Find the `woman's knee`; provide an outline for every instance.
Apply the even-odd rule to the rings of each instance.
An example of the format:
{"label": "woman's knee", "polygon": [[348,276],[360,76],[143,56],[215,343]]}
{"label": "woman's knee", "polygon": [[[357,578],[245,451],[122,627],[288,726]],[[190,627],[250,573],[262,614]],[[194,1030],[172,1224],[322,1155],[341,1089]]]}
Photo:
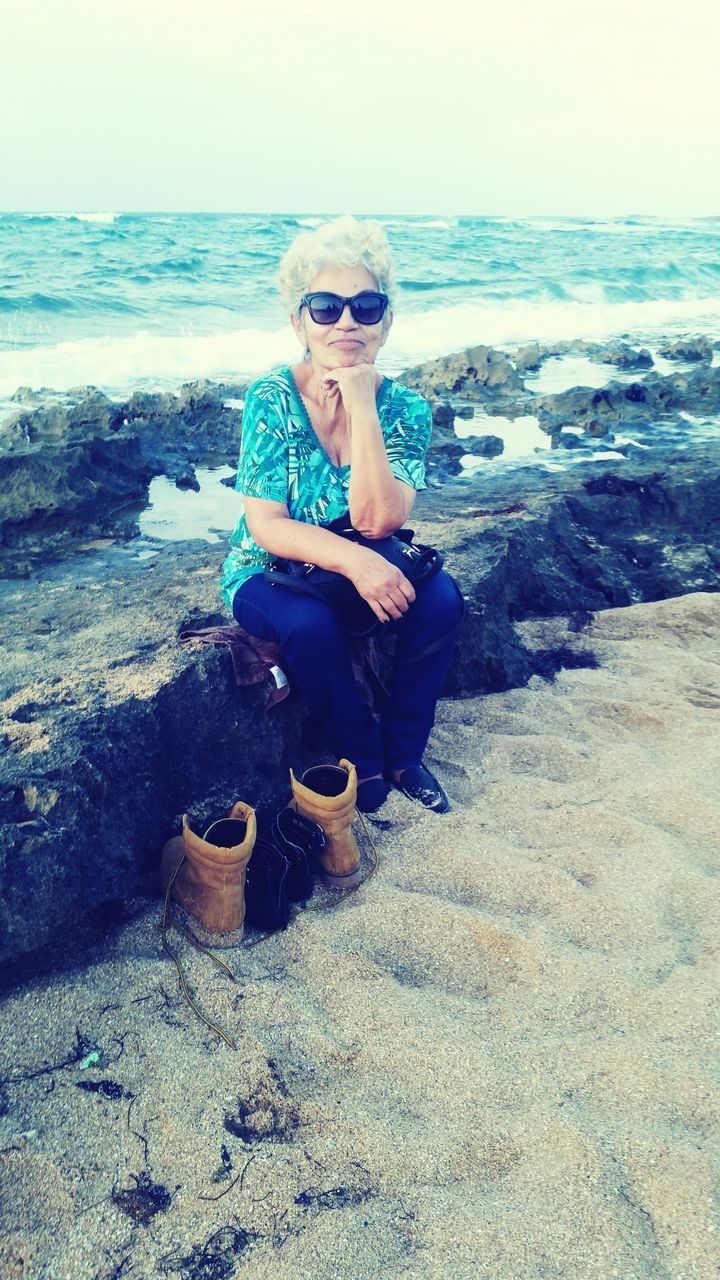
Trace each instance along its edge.
{"label": "woman's knee", "polygon": [[464,600],[457,584],[448,572],[442,570],[431,579],[419,587],[415,601],[409,613],[416,612],[416,617],[422,616],[429,622],[435,622],[439,632],[455,624],[464,612]]}

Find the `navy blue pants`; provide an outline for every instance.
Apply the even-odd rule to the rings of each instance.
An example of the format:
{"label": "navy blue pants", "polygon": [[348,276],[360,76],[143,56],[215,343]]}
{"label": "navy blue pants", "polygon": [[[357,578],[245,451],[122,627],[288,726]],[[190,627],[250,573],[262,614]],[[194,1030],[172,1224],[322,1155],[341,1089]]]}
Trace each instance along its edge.
{"label": "navy blue pants", "polygon": [[[397,634],[395,659],[386,702],[378,722],[355,682],[348,642],[333,613],[324,603],[281,586],[271,586],[259,572],[243,582],[233,598],[234,619],[251,635],[279,643],[284,665],[308,708],[324,725],[329,745],[337,758],[345,757],[355,764],[360,779],[391,769],[399,770],[420,764],[434,721],[436,704],[447,673],[455,636],[454,628],[462,612],[462,598],[452,578],[443,571],[417,589],[416,599],[399,621],[387,623]],[[426,656],[415,657],[444,637],[443,641]]]}

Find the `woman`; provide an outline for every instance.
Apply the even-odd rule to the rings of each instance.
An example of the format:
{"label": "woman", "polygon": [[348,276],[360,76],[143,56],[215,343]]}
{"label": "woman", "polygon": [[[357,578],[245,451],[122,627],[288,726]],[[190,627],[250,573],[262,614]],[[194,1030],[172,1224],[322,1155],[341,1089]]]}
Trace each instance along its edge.
{"label": "woman", "polygon": [[[349,510],[352,525],[369,539],[381,538],[401,527],[412,511],[417,491],[424,488],[424,459],[431,432],[431,409],[422,397],[378,373],[374,364],[393,323],[389,305],[394,275],[387,238],[379,223],[344,217],[299,236],[282,259],[279,279],[282,298],[305,354],[299,362],[261,377],[248,390],[243,414],[242,449],[236,487],[243,496],[244,511],[233,533],[220,587],[236,621],[250,634],[279,642],[285,664],[308,708],[324,723],[332,750],[357,765],[357,806],[367,813],[379,809],[393,784],[409,797],[441,813],[449,807],[444,790],[421,761],[451,654],[453,632],[463,605],[454,581],[443,571],[415,592],[404,574],[374,551],[352,543],[324,527]],[[262,570],[274,556],[313,563],[346,575],[382,622],[397,629],[396,654],[386,706],[378,723],[355,683],[347,642],[332,611],[321,602],[266,582]]]}

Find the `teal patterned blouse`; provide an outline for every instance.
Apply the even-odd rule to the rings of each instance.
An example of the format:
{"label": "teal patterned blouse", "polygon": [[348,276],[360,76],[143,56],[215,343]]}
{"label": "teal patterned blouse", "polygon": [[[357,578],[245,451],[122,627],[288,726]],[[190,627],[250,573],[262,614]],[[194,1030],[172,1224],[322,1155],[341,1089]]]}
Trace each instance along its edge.
{"label": "teal patterned blouse", "polygon": [[[244,495],[286,503],[292,519],[325,526],[348,510],[349,465],[336,466],[321,446],[293,377],[290,366],[273,371],[254,382],[248,390],[243,409],[241,454],[235,488]],[[426,488],[424,460],[430,438],[432,423],[430,406],[422,396],[385,377],[377,393],[376,404],[391,470],[396,477],[418,490]],[[230,551],[224,563],[219,590],[231,611],[235,591],[249,576],[260,571],[273,558],[253,540],[243,513],[230,539]]]}

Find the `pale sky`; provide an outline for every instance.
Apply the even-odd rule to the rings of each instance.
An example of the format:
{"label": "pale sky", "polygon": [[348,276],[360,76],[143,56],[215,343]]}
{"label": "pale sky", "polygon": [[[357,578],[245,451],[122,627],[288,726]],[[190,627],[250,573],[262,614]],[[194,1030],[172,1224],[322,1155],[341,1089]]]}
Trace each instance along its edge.
{"label": "pale sky", "polygon": [[16,0],[0,0],[0,209],[59,211],[187,210],[522,215],[540,214],[694,216],[720,214],[720,166],[718,162],[720,3],[716,0],[533,0],[436,0],[200,0]]}

